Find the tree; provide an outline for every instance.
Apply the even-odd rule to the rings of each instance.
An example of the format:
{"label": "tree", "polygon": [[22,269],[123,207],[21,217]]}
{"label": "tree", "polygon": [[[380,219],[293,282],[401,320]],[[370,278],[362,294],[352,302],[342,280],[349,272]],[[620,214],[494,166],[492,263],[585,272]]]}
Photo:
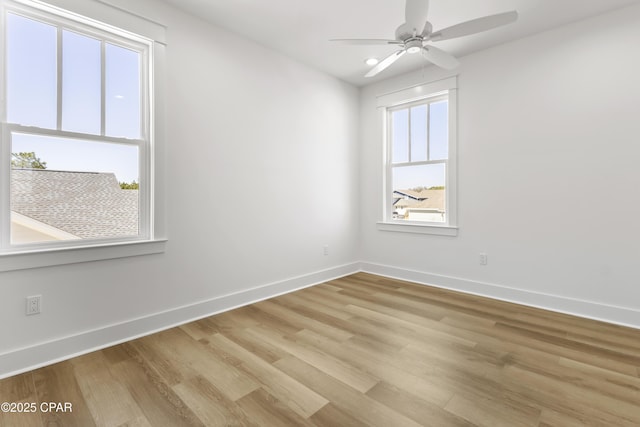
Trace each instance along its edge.
{"label": "tree", "polygon": [[12,153],[12,157],[11,164],[12,168],[35,169],[46,169],[46,163],[36,156],[35,152],[21,152],[17,153]]}
{"label": "tree", "polygon": [[424,190],[444,190],[445,188],[445,186],[435,186],[429,187],[423,186],[419,186],[417,187],[409,189],[412,191],[418,192],[418,193]]}
{"label": "tree", "polygon": [[120,182],[120,185],[121,189],[126,190],[138,190],[139,188],[139,184],[134,180],[132,183]]}

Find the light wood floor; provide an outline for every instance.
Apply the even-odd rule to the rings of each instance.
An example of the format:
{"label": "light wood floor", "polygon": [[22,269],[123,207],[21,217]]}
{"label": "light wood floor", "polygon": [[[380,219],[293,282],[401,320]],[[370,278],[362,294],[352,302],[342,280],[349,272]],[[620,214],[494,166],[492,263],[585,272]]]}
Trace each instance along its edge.
{"label": "light wood floor", "polygon": [[0,402],[72,402],[73,413],[0,414],[0,426],[242,426],[436,426],[640,426],[640,331],[361,273],[236,310],[1,381]]}

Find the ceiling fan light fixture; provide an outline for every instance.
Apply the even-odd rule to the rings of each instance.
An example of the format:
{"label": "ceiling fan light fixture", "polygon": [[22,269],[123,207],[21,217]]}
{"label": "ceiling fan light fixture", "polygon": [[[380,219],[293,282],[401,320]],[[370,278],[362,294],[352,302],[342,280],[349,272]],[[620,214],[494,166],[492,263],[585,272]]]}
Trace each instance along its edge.
{"label": "ceiling fan light fixture", "polygon": [[412,54],[419,53],[422,48],[422,41],[418,39],[414,40],[412,40],[406,43],[405,46],[407,53]]}
{"label": "ceiling fan light fixture", "polygon": [[369,66],[374,66],[378,64],[379,62],[380,61],[376,58],[374,58],[372,57],[365,60],[365,64]]}

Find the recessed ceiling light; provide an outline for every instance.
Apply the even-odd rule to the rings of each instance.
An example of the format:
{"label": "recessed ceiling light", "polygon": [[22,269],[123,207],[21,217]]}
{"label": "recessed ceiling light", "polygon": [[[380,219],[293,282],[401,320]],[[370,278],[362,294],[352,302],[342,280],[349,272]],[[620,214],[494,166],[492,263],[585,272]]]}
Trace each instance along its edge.
{"label": "recessed ceiling light", "polygon": [[378,64],[379,62],[379,60],[375,58],[369,58],[365,60],[365,63],[369,66],[374,66]]}

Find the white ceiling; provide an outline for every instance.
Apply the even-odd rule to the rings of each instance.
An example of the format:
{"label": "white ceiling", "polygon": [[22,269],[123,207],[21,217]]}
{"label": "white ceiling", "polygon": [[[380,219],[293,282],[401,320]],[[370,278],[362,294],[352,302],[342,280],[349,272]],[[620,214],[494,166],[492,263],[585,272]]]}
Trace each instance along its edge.
{"label": "white ceiling", "polygon": [[[396,27],[404,22],[404,0],[164,0],[210,22],[282,53],[353,84],[360,86],[423,67],[426,62],[418,55],[406,55],[391,67],[373,78],[366,79],[362,76],[371,68],[363,62],[368,57],[383,58],[397,49],[393,46],[347,46],[329,42],[330,38],[393,38]],[[430,0],[429,19],[435,31],[464,21],[487,15],[514,10],[519,11],[519,19],[516,23],[483,33],[435,44],[459,57],[483,49],[632,4],[640,2],[640,0]]]}

